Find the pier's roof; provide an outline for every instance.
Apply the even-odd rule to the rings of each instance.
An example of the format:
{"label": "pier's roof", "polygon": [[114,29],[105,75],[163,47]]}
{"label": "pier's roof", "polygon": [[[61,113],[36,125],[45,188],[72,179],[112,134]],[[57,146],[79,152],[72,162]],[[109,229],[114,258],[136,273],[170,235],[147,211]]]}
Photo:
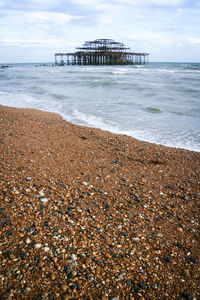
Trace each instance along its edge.
{"label": "pier's roof", "polygon": [[125,47],[124,43],[120,42],[116,42],[112,39],[97,39],[93,41],[85,41],[85,43],[81,46],[83,47],[77,47],[76,49],[83,51],[114,51],[112,52],[119,51],[126,51],[131,49],[126,47]]}

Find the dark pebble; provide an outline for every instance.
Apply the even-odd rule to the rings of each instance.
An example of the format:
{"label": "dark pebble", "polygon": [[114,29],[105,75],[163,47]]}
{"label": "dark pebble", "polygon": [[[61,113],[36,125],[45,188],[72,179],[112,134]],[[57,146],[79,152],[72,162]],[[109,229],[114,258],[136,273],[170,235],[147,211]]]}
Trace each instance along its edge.
{"label": "dark pebble", "polygon": [[111,162],[114,164],[120,164],[120,161],[116,160],[116,161]]}
{"label": "dark pebble", "polygon": [[170,185],[166,185],[165,188],[171,189],[174,190],[174,186]]}
{"label": "dark pebble", "polygon": [[175,243],[174,246],[178,247],[180,249],[184,249],[185,247],[183,244],[179,243]]}
{"label": "dark pebble", "polygon": [[108,204],[107,205],[106,203],[105,208],[107,211],[111,209],[110,208]]}
{"label": "dark pebble", "polygon": [[44,209],[44,205],[42,204],[40,204],[39,210],[43,210]]}
{"label": "dark pebble", "polygon": [[22,261],[23,260],[26,258],[26,254],[25,253],[21,253],[20,258],[21,256]]}
{"label": "dark pebble", "polygon": [[163,257],[163,261],[166,263],[170,263],[171,262],[171,258],[169,257]]}
{"label": "dark pebble", "polygon": [[13,234],[11,230],[8,230],[6,234],[8,238],[12,237],[13,235]]}
{"label": "dark pebble", "polygon": [[130,221],[134,224],[138,224],[137,223],[134,219]]}
{"label": "dark pebble", "polygon": [[40,260],[39,256],[34,256],[35,263],[38,264]]}
{"label": "dark pebble", "polygon": [[89,273],[88,278],[89,281],[94,280],[94,277],[91,273],[90,275]]}
{"label": "dark pebble", "polygon": [[67,276],[69,277],[71,275],[72,271],[69,265],[64,266],[64,269],[63,269]]}
{"label": "dark pebble", "polygon": [[127,280],[126,285],[131,286],[132,286],[132,282],[133,284],[132,280]]}
{"label": "dark pebble", "polygon": [[192,257],[189,257],[189,261],[193,263],[198,263],[198,260],[194,257],[190,256]]}
{"label": "dark pebble", "polygon": [[181,296],[185,299],[189,299],[187,300],[191,299],[191,295],[184,291],[184,292],[181,293]]}
{"label": "dark pebble", "polygon": [[73,290],[75,289],[79,289],[79,285],[78,282],[74,282],[76,283],[72,284],[70,288]]}
{"label": "dark pebble", "polygon": [[0,208],[0,214],[2,214],[5,209],[6,208]]}
{"label": "dark pebble", "polygon": [[102,261],[100,260],[98,260],[96,261],[97,265],[102,266]]}
{"label": "dark pebble", "polygon": [[2,223],[2,227],[5,227],[11,225],[11,223],[9,219],[8,219]]}
{"label": "dark pebble", "polygon": [[31,234],[36,235],[36,231],[35,226],[32,226],[30,229],[30,233],[33,233]]}
{"label": "dark pebble", "polygon": [[125,237],[129,236],[128,235],[128,233],[126,232],[122,232],[122,235]]}
{"label": "dark pebble", "polygon": [[66,212],[65,210],[65,214],[66,214],[71,217],[75,216],[74,215],[73,213],[67,210]]}

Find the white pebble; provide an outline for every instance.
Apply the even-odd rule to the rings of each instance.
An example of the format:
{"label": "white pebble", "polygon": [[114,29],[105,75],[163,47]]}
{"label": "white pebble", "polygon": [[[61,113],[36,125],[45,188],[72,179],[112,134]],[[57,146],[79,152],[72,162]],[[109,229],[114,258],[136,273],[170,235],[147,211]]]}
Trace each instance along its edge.
{"label": "white pebble", "polygon": [[42,245],[38,243],[39,244],[35,244],[35,248],[37,249],[41,248]]}
{"label": "white pebble", "polygon": [[47,252],[51,249],[48,247],[44,247],[44,251]]}
{"label": "white pebble", "polygon": [[44,197],[44,192],[42,191],[40,191],[39,194],[41,197]]}
{"label": "white pebble", "polygon": [[43,203],[47,203],[48,201],[48,199],[46,198],[42,198],[40,199]]}
{"label": "white pebble", "polygon": [[31,242],[31,241],[28,237],[26,240],[26,244],[30,244]]}
{"label": "white pebble", "polygon": [[72,260],[76,261],[77,260],[77,256],[74,254],[71,255]]}

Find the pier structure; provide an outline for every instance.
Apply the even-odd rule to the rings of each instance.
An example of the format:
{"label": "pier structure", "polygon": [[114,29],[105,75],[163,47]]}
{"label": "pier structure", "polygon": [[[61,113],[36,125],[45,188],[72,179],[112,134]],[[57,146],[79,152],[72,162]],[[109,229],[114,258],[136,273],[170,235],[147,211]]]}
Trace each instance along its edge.
{"label": "pier structure", "polygon": [[125,47],[125,45],[121,42],[116,42],[111,39],[98,39],[93,41],[86,41],[82,46],[75,49],[79,50],[74,53],[55,53],[55,65],[63,66],[64,65],[139,65],[148,63],[148,59],[149,53],[141,53],[131,52],[129,48]]}

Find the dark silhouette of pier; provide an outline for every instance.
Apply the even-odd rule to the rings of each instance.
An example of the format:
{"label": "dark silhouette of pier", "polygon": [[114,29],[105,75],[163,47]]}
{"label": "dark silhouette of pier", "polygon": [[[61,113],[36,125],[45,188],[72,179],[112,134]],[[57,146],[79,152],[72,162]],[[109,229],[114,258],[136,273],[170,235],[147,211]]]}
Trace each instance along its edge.
{"label": "dark silhouette of pier", "polygon": [[125,45],[121,42],[116,42],[111,39],[98,39],[93,41],[87,41],[80,47],[76,48],[78,51],[74,53],[55,53],[55,65],[63,66],[64,65],[139,65],[148,63],[148,59],[149,53],[139,53],[131,52],[129,48],[125,47]]}

